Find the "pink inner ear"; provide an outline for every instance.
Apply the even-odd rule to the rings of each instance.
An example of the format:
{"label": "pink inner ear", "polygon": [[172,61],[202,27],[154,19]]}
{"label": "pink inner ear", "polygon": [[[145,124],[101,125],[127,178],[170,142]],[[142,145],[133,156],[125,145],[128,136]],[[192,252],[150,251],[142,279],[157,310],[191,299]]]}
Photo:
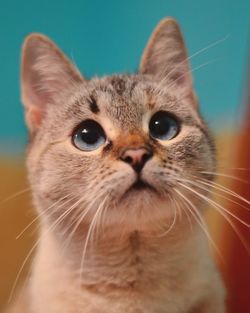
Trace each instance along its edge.
{"label": "pink inner ear", "polygon": [[34,109],[30,111],[31,117],[31,121],[33,125],[38,125],[36,126],[40,125],[40,122],[41,124],[43,113],[42,115],[41,111]]}
{"label": "pink inner ear", "polygon": [[26,80],[23,80],[22,89],[22,99],[26,109],[26,120],[29,127],[32,131],[38,128],[42,120],[46,106],[49,100],[49,98],[48,94],[44,92],[42,94],[39,90],[39,86],[36,77],[33,72],[30,72],[29,75]]}
{"label": "pink inner ear", "polygon": [[33,107],[27,108],[25,111],[25,115],[27,124],[31,133],[34,133],[37,128],[38,128],[42,121],[43,117],[43,113],[39,110],[38,111],[34,105]]}

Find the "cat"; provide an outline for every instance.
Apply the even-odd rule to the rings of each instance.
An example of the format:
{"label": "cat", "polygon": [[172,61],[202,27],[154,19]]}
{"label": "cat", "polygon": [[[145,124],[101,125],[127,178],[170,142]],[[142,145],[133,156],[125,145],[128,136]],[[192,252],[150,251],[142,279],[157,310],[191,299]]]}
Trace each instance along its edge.
{"label": "cat", "polygon": [[[216,156],[213,138],[199,111],[198,102],[192,84],[192,79],[186,49],[180,28],[173,18],[165,18],[157,26],[146,47],[137,73],[97,77],[87,80],[50,39],[40,34],[31,34],[26,38],[23,48],[21,74],[21,92],[30,139],[27,156],[27,165],[34,202],[40,221],[40,231],[37,250],[28,284],[14,304],[11,312],[42,313],[225,313],[225,289],[219,273],[209,253],[208,241],[202,218],[204,211],[204,199],[194,192],[196,180],[213,181],[213,175],[207,173],[216,171]],[[209,190],[203,191],[202,195],[209,195]]]}

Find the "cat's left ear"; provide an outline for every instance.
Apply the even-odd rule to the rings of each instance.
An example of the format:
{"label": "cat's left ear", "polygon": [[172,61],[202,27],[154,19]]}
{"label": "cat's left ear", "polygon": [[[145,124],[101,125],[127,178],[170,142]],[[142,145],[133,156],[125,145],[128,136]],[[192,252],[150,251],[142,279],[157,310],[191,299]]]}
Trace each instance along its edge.
{"label": "cat's left ear", "polygon": [[160,22],[154,31],[147,45],[142,57],[139,72],[142,74],[148,74],[153,76],[162,83],[163,88],[165,87],[174,88],[185,96],[194,96],[192,85],[192,79],[185,44],[180,29],[176,21],[171,18],[166,18]]}
{"label": "cat's left ear", "polygon": [[73,86],[83,82],[84,78],[73,64],[49,38],[41,34],[33,33],[27,37],[24,43],[22,53],[21,76],[21,89],[22,99],[25,109],[26,122],[29,128],[31,134],[34,134],[39,127],[46,113],[48,105],[54,103],[55,99],[61,96]]}

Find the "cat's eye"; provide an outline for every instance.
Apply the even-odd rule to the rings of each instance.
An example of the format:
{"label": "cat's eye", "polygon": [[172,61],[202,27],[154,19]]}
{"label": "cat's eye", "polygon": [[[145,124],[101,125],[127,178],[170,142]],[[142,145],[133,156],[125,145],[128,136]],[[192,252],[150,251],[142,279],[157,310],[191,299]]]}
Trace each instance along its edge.
{"label": "cat's eye", "polygon": [[96,121],[92,120],[85,120],[76,128],[73,134],[72,139],[73,144],[79,149],[83,151],[91,151],[95,150],[105,143],[106,141],[106,136],[104,131],[102,127]]}
{"label": "cat's eye", "polygon": [[178,135],[180,129],[180,125],[178,121],[171,115],[167,112],[163,111],[159,111],[153,115],[150,121],[149,125],[149,129],[151,137],[162,140],[170,140],[177,136],[177,133]]}

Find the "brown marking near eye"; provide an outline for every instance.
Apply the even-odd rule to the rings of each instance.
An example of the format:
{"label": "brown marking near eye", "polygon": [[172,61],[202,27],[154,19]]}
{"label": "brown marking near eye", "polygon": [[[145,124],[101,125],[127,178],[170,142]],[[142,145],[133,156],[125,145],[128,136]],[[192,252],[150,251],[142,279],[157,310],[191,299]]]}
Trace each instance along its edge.
{"label": "brown marking near eye", "polygon": [[94,96],[92,94],[88,99],[89,107],[92,112],[96,114],[100,112],[100,110],[97,104],[97,102]]}

